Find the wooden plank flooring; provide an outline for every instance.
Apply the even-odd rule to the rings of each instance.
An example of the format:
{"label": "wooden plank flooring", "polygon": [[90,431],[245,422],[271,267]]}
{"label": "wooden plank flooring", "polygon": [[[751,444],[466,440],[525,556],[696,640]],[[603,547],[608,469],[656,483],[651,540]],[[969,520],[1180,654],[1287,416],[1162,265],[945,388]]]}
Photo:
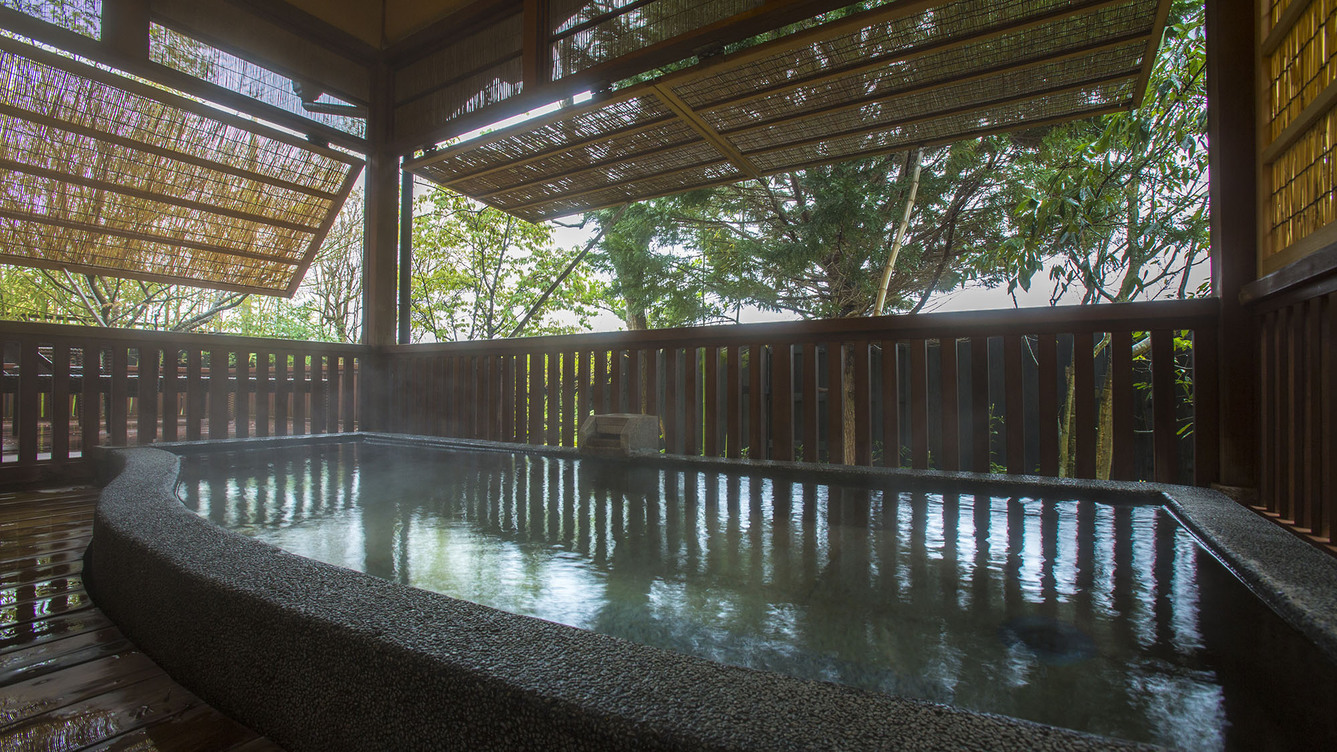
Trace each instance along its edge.
{"label": "wooden plank flooring", "polygon": [[137,752],[282,751],[275,744],[215,710],[176,683],[132,644],[92,602],[81,581],[82,555],[90,536],[97,489],[76,488],[0,493],[0,751],[133,750]]}

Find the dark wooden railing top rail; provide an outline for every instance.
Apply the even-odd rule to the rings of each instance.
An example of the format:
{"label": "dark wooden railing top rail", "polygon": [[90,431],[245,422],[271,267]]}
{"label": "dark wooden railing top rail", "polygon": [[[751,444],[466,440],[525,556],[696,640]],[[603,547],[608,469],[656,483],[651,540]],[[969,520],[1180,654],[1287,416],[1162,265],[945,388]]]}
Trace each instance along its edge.
{"label": "dark wooden railing top rail", "polygon": [[134,346],[141,345],[160,347],[172,346],[205,350],[236,351],[269,351],[280,350],[290,353],[332,355],[368,355],[375,349],[365,345],[330,342],[317,342],[218,334],[184,333],[118,328],[99,328],[70,325],[3,321],[0,325],[0,339],[9,340],[35,338],[44,340],[59,339]]}
{"label": "dark wooden railing top rail", "polygon": [[713,346],[781,341],[796,344],[828,341],[836,336],[856,339],[933,339],[952,336],[1092,333],[1127,330],[1192,329],[1216,326],[1220,303],[1214,298],[983,311],[956,312],[821,320],[718,325],[623,332],[606,332],[498,340],[394,345],[383,349],[391,355],[420,355],[461,353],[494,355],[636,348],[650,345],[665,347]]}

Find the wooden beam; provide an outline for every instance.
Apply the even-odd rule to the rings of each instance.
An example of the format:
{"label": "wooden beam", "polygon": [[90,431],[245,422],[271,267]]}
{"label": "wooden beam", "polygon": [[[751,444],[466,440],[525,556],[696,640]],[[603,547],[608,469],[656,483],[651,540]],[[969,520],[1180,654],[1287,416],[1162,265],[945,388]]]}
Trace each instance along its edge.
{"label": "wooden beam", "polygon": [[1220,299],[1220,342],[1236,342],[1242,346],[1221,348],[1219,360],[1220,482],[1231,487],[1254,488],[1258,486],[1260,393],[1258,368],[1255,359],[1259,334],[1252,311],[1240,305],[1241,289],[1255,278],[1258,248],[1258,208],[1254,191],[1257,180],[1256,108],[1265,91],[1242,83],[1255,81],[1255,9],[1254,0],[1209,0],[1206,5],[1207,71],[1210,223],[1213,291]]}
{"label": "wooden beam", "polygon": [[147,61],[149,56],[149,0],[103,0],[102,7],[101,42],[116,53],[131,59]]}
{"label": "wooden beam", "polygon": [[399,160],[388,144],[393,115],[393,74],[388,65],[381,63],[374,66],[371,88],[373,99],[368,118],[368,139],[371,146],[365,182],[365,211],[363,268],[363,321],[362,344],[375,346],[388,345],[395,343],[396,327],[396,294],[399,185]]}
{"label": "wooden beam", "polygon": [[549,18],[549,0],[523,0],[522,82],[525,90],[531,90],[548,85],[552,78],[552,57],[549,38],[550,25]]}

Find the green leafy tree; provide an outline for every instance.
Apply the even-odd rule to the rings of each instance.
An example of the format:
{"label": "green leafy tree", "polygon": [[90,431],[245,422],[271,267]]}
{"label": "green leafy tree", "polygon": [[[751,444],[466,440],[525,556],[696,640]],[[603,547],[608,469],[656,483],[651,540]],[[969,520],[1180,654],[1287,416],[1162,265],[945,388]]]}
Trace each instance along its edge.
{"label": "green leafy tree", "polygon": [[[427,338],[444,341],[490,339],[509,336],[549,283],[561,273],[576,251],[554,247],[551,225],[533,225],[444,189],[436,189],[418,200],[414,224],[414,257],[411,314],[417,340]],[[553,294],[525,327],[524,335],[558,334],[587,329],[604,289],[585,266],[579,266]]]}

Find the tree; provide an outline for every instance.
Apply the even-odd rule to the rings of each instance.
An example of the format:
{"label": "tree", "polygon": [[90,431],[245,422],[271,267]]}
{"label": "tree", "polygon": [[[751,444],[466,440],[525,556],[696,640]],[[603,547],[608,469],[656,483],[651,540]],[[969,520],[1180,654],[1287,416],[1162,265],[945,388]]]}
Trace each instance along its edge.
{"label": "tree", "polygon": [[708,214],[711,198],[711,190],[700,190],[685,194],[633,204],[618,218],[618,210],[606,210],[587,214],[585,224],[592,222],[605,230],[605,235],[591,259],[592,268],[611,277],[607,298],[629,330],[727,322],[727,305],[742,300],[707,262],[696,241],[714,221]]}
{"label": "tree", "polygon": [[[528,309],[537,301],[547,282],[562,271],[574,250],[555,248],[550,225],[533,225],[444,189],[435,189],[419,199],[414,222],[414,256],[411,317],[415,327],[415,339],[458,340],[490,339],[508,336]],[[604,290],[586,268],[577,268],[544,304],[523,331],[528,335],[567,333],[586,327]]]}

